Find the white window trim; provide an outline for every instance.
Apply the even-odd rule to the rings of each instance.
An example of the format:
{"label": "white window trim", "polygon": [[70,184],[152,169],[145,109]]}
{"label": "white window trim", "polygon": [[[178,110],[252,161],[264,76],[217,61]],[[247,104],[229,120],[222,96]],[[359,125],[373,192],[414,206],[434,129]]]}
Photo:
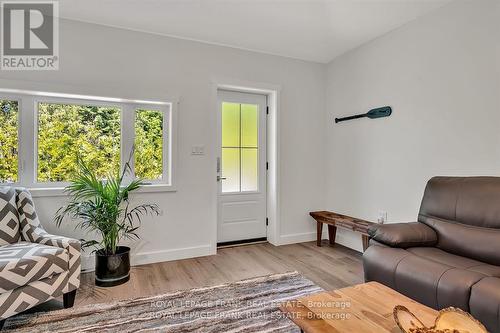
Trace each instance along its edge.
{"label": "white window trim", "polygon": [[[177,103],[139,100],[68,94],[46,93],[40,92],[9,89],[0,89],[0,99],[14,100],[18,102],[18,181],[7,185],[27,187],[35,197],[56,196],[66,196],[64,189],[68,182],[36,182],[37,162],[38,106],[39,102],[105,106],[113,106],[121,109],[120,119],[121,127],[120,149],[121,161],[121,168],[127,160],[135,140],[135,110],[140,109],[157,110],[163,112],[163,170],[166,170],[167,177],[160,180],[144,180],[148,183],[136,191],[140,193],[176,191],[175,182],[175,168],[177,156],[176,141],[176,109]],[[131,165],[133,170],[133,162],[132,158]]]}

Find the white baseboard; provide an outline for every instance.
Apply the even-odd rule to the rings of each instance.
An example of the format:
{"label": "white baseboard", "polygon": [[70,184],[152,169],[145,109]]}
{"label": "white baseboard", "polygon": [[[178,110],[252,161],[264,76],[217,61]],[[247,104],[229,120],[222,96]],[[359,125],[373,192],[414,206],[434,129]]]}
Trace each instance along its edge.
{"label": "white baseboard", "polygon": [[[217,254],[212,245],[204,245],[202,246],[191,247],[176,249],[172,249],[156,251],[133,253],[131,255],[131,265],[134,266],[159,262],[169,261],[197,257],[212,255]],[[95,266],[95,262],[94,255],[82,255],[82,271],[89,272],[94,270]]]}
{"label": "white baseboard", "polygon": [[280,235],[279,244],[280,245],[284,245],[297,243],[311,241],[316,239],[316,233],[314,232],[311,232],[307,233],[298,233],[294,234]]}
{"label": "white baseboard", "polygon": [[[317,237],[315,232],[308,232],[306,233],[299,233],[283,235],[280,235],[279,242],[278,246],[279,245],[284,245],[298,243],[311,241],[315,241]],[[328,235],[327,231],[323,231],[323,235],[322,238],[326,238],[329,236]]]}
{"label": "white baseboard", "polygon": [[360,234],[346,230],[337,230],[336,239],[336,243],[340,244],[346,247],[350,248],[359,252],[363,253],[362,238]]}
{"label": "white baseboard", "polygon": [[[336,239],[336,243],[347,247],[355,250],[359,252],[363,252],[362,247],[361,237],[359,234],[342,230],[337,230]],[[316,232],[309,232],[307,233],[300,233],[284,235],[280,235],[279,244],[277,245],[284,245],[305,242],[312,241],[316,241]],[[322,239],[328,239],[328,231],[323,231]]]}
{"label": "white baseboard", "polygon": [[94,271],[95,267],[94,255],[83,253],[82,252],[81,261],[82,272],[89,272]]}

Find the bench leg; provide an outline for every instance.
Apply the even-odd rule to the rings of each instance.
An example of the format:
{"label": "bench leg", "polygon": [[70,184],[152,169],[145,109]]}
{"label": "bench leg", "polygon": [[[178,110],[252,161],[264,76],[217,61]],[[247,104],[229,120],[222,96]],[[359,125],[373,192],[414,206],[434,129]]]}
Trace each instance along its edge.
{"label": "bench leg", "polygon": [[317,222],[317,246],[320,247],[321,247],[322,233],[323,227],[323,223],[319,222]]}
{"label": "bench leg", "polygon": [[330,225],[329,223],[328,227],[329,239],[329,243],[332,247],[335,243],[335,242],[337,227],[333,225]]}
{"label": "bench leg", "polygon": [[369,236],[363,235],[362,236],[363,252],[366,251],[366,250],[369,246]]}

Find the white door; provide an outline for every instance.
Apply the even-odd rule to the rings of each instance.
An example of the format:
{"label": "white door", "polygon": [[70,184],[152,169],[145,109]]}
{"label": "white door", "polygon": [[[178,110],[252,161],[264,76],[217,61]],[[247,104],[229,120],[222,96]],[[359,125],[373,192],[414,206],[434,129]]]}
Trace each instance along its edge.
{"label": "white door", "polygon": [[218,90],[218,128],[220,149],[217,162],[218,198],[218,243],[230,242],[265,238],[267,230],[266,223],[266,131],[267,97],[264,95]]}

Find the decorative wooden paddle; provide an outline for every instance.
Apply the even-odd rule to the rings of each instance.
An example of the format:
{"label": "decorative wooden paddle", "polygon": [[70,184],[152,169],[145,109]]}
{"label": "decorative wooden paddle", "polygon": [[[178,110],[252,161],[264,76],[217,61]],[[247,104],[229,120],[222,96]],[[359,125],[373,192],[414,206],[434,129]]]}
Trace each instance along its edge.
{"label": "decorative wooden paddle", "polygon": [[427,327],[407,308],[405,306],[397,305],[393,310],[393,315],[396,323],[403,333],[488,333],[488,332],[484,325],[478,321],[468,313],[456,308],[452,307],[440,310],[433,326],[431,327]]}
{"label": "decorative wooden paddle", "polygon": [[350,120],[367,117],[368,118],[372,119],[390,116],[392,112],[392,108],[389,106],[385,106],[387,107],[384,107],[373,109],[368,112],[364,114],[360,114],[341,118],[335,118],[335,123]]}

